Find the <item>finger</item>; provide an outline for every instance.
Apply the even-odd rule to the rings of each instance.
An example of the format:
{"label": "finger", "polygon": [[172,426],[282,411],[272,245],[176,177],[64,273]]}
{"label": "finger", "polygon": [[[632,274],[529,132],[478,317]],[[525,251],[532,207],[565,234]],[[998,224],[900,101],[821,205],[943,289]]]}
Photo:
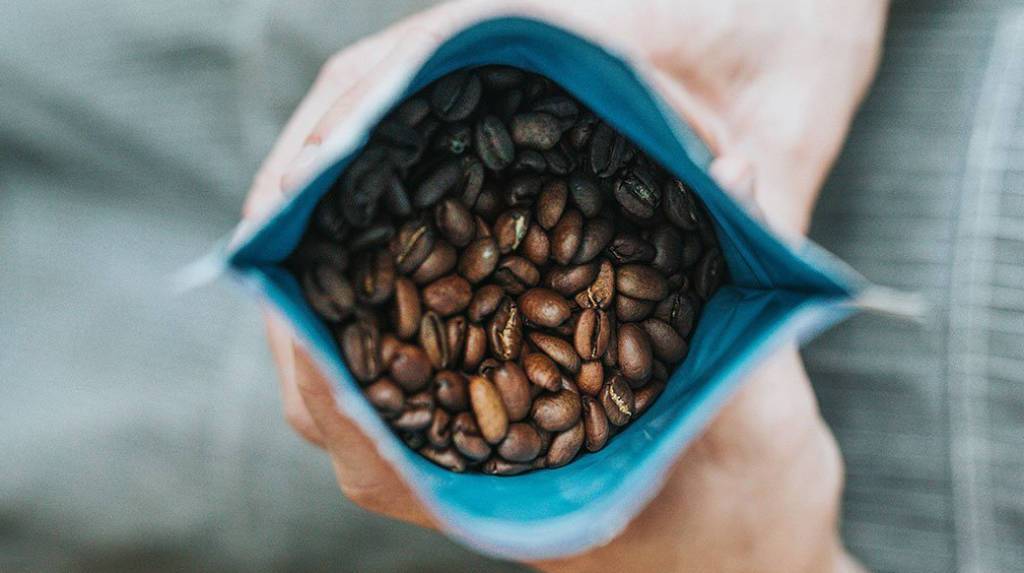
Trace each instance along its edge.
{"label": "finger", "polygon": [[290,331],[280,318],[265,309],[264,319],[267,338],[277,371],[285,419],[298,434],[311,443],[319,447],[324,447],[322,434],[312,419],[299,393],[296,385],[295,364],[292,348],[292,336]]}

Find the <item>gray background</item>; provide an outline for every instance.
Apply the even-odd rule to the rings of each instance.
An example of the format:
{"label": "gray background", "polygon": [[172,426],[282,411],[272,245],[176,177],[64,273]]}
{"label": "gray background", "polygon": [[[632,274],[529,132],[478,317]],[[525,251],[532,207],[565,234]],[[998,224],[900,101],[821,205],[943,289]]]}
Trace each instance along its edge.
{"label": "gray background", "polygon": [[[126,0],[14,0],[0,3],[0,570],[325,570],[354,571],[515,569],[473,555],[434,534],[365,514],[340,497],[325,457],[293,435],[284,421],[255,306],[226,284],[176,298],[168,292],[168,275],[203,251],[233,225],[249,178],[326,55],[425,3],[249,0],[134,2]],[[883,66],[817,210],[813,236],[877,282],[924,291],[935,304],[934,320],[922,328],[875,317],[857,317],[812,343],[806,357],[827,418],[839,437],[849,468],[843,531],[851,550],[875,570],[908,572],[1024,570],[1024,344],[1024,103],[1024,6],[1019,2],[895,2]]]}

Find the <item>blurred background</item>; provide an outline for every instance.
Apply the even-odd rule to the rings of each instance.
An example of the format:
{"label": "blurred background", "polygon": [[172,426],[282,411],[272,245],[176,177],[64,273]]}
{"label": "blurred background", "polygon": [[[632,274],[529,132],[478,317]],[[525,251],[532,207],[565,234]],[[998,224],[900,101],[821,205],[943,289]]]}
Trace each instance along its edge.
{"label": "blurred background", "polygon": [[[440,571],[519,570],[472,554],[438,535],[367,514],[340,497],[327,458],[294,435],[282,418],[274,375],[255,305],[226,283],[177,297],[168,292],[168,276],[204,251],[234,225],[250,177],[328,54],[428,3],[415,1],[130,0],[10,0],[0,3],[0,571]],[[843,535],[853,553],[878,572],[1024,571],[1024,190],[1024,4],[1020,1],[894,1],[880,74],[822,197],[811,236],[877,282],[924,292],[935,305],[934,320],[924,327],[868,316],[856,317],[812,343],[805,355],[827,419],[837,434],[848,465]]]}

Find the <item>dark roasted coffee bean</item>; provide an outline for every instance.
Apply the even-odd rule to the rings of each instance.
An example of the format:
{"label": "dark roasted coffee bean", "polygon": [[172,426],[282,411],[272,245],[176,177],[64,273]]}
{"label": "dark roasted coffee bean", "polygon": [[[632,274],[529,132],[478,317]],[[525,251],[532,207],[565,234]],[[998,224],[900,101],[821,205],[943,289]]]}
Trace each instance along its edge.
{"label": "dark roasted coffee bean", "polygon": [[411,198],[402,180],[396,175],[393,174],[389,179],[387,187],[383,193],[382,200],[389,213],[395,217],[404,218],[411,216],[414,210]]}
{"label": "dark roasted coffee bean", "polygon": [[531,111],[545,113],[557,119],[560,131],[564,131],[570,129],[574,124],[579,114],[579,108],[573,99],[565,95],[560,94],[556,94],[540,98],[531,105]]}
{"label": "dark roasted coffee bean", "polygon": [[469,393],[471,407],[481,434],[488,443],[493,445],[500,443],[507,433],[509,423],[509,419],[499,392],[487,378],[477,375],[469,377]]}
{"label": "dark roasted coffee bean", "polygon": [[559,265],[566,265],[570,263],[578,250],[582,239],[582,232],[583,218],[581,212],[575,209],[568,209],[551,231],[551,256]]}
{"label": "dark roasted coffee bean", "polygon": [[402,441],[412,450],[418,451],[427,444],[426,439],[421,430],[412,432],[400,431],[399,435]]}
{"label": "dark roasted coffee bean", "polygon": [[478,425],[472,413],[468,412],[463,412],[456,415],[451,424],[452,430],[452,441],[457,450],[463,455],[473,461],[480,461],[486,459],[491,453],[491,447],[482,436]]}
{"label": "dark roasted coffee bean", "polygon": [[483,359],[487,349],[487,337],[486,332],[482,326],[475,324],[468,324],[467,328],[465,345],[463,351],[463,368],[468,371],[474,370]]}
{"label": "dark roasted coffee bean", "polygon": [[650,301],[659,301],[668,295],[668,286],[665,277],[653,267],[639,264],[630,264],[619,267],[616,272],[616,289],[621,294],[633,298]]}
{"label": "dark roasted coffee bean", "polygon": [[681,181],[673,179],[664,184],[664,212],[667,219],[676,226],[688,231],[695,231],[698,227],[699,211],[691,191],[687,189]]}
{"label": "dark roasted coffee bean", "polygon": [[495,111],[504,119],[507,120],[518,111],[522,106],[525,96],[522,90],[518,89],[511,89],[502,94],[495,107]]}
{"label": "dark roasted coffee bean", "polygon": [[547,169],[547,163],[544,156],[540,152],[530,149],[524,149],[519,151],[514,162],[510,167],[513,171],[520,172],[544,173]]}
{"label": "dark roasted coffee bean", "polygon": [[381,246],[388,244],[395,234],[395,227],[389,223],[378,223],[359,231],[347,244],[349,248],[353,252]]}
{"label": "dark roasted coffee bean", "polygon": [[454,155],[460,155],[472,146],[473,128],[467,124],[462,122],[449,125],[442,129],[433,142],[434,149]]}
{"label": "dark roasted coffee bean", "polygon": [[528,338],[540,351],[544,353],[557,364],[566,370],[574,374],[579,371],[580,363],[580,358],[571,344],[564,339],[554,336],[535,331],[529,333]]}
{"label": "dark roasted coffee bean", "polygon": [[590,396],[584,396],[582,400],[582,412],[585,435],[585,445],[588,451],[594,452],[598,451],[604,447],[610,435],[608,419],[603,407],[599,401]]}
{"label": "dark roasted coffee bean", "polygon": [[498,457],[494,457],[485,461],[480,467],[480,471],[486,474],[492,475],[509,476],[517,475],[533,469],[533,465],[526,463],[520,463],[508,461]]}
{"label": "dark roasted coffee bean", "polygon": [[485,237],[472,241],[459,258],[458,267],[459,273],[472,283],[477,283],[489,276],[497,266],[500,254],[497,243],[493,237]]}
{"label": "dark roasted coffee bean", "polygon": [[435,224],[438,231],[453,245],[460,248],[465,247],[475,237],[475,227],[473,215],[460,200],[452,198],[445,198],[435,207]]}
{"label": "dark roasted coffee bean", "polygon": [[648,335],[654,356],[669,363],[676,363],[684,358],[688,350],[687,341],[677,333],[675,329],[666,322],[655,318],[649,318],[640,323],[642,328]]}
{"label": "dark roasted coffee bean", "polygon": [[431,446],[427,446],[417,450],[420,454],[432,462],[450,471],[458,473],[464,472],[467,468],[466,460],[460,455],[456,448],[448,447],[438,449]]}
{"label": "dark roasted coffee bean", "polygon": [[401,414],[403,410],[405,397],[400,387],[391,380],[387,378],[381,378],[364,389],[364,393],[367,399],[384,418],[394,418]]}
{"label": "dark roasted coffee bean", "polygon": [[622,375],[635,382],[644,383],[650,378],[652,369],[653,353],[649,336],[641,327],[633,323],[626,323],[619,326],[617,335],[618,349],[618,361]]}
{"label": "dark roasted coffee bean", "polygon": [[627,233],[620,233],[615,236],[607,250],[609,255],[617,264],[642,263],[646,263],[652,261],[656,254],[656,250],[653,245],[644,240],[638,235]]}
{"label": "dark roasted coffee bean", "polygon": [[554,392],[558,390],[561,386],[561,375],[556,364],[546,354],[539,352],[534,352],[527,355],[523,361],[523,368],[529,380],[538,387]]}
{"label": "dark roasted coffee bean", "polygon": [[623,211],[628,214],[640,219],[649,219],[654,216],[661,201],[661,192],[654,180],[641,170],[635,169],[624,174],[617,179],[613,187],[613,195]]}
{"label": "dark roasted coffee bean", "polygon": [[609,422],[616,426],[625,426],[635,414],[635,404],[633,392],[628,383],[618,374],[613,374],[605,384],[600,393],[599,398]]}
{"label": "dark roasted coffee bean", "polygon": [[389,252],[381,250],[376,252],[366,252],[358,260],[355,267],[355,292],[358,299],[364,303],[373,304],[379,304],[388,300],[393,292],[395,280],[395,267]]}
{"label": "dark roasted coffee bean", "polygon": [[530,226],[522,242],[522,253],[526,258],[539,267],[547,265],[550,253],[550,242],[546,233],[539,224],[533,222]]}
{"label": "dark roasted coffee bean", "polygon": [[498,216],[493,228],[493,233],[500,253],[507,254],[518,249],[526,235],[530,222],[530,211],[523,209],[509,209]]}
{"label": "dark roasted coffee bean", "polygon": [[449,355],[448,364],[453,366],[460,363],[463,357],[462,355],[465,347],[468,328],[468,321],[464,316],[458,315],[448,319],[445,325],[445,330]]}
{"label": "dark roasted coffee bean", "polygon": [[525,173],[514,176],[506,185],[506,190],[504,195],[505,201],[509,206],[526,206],[534,202],[535,198],[540,194],[543,181],[542,177],[535,174]]}
{"label": "dark roasted coffee bean", "polygon": [[696,318],[697,308],[695,301],[686,292],[678,291],[659,302],[654,311],[654,316],[672,326],[680,336],[685,337],[689,336]]}
{"label": "dark roasted coffee bean", "polygon": [[614,268],[610,261],[603,259],[600,263],[599,271],[594,281],[584,290],[576,294],[575,301],[580,308],[597,308],[606,309],[611,305],[615,292],[615,273]]}
{"label": "dark roasted coffee bean", "polygon": [[636,412],[634,417],[641,415],[650,408],[651,404],[655,401],[665,388],[666,384],[661,380],[655,380],[634,392],[635,408]]}
{"label": "dark roasted coffee bean", "polygon": [[[694,266],[699,260],[704,251],[704,247],[700,236],[696,233],[684,233],[682,239],[680,269],[687,270]],[[685,279],[685,275],[680,274],[681,278]],[[680,284],[677,288],[683,288]]]}
{"label": "dark roasted coffee bean", "polygon": [[430,112],[430,104],[425,99],[418,97],[413,97],[405,101],[396,108],[389,116],[394,119],[403,123],[411,127],[419,124]]}
{"label": "dark roasted coffee bean", "polygon": [[453,159],[442,164],[423,180],[416,189],[412,197],[413,206],[421,209],[433,205],[448,193],[457,189],[463,177],[463,168],[459,160]]}
{"label": "dark roasted coffee bean", "polygon": [[655,303],[651,301],[637,299],[618,293],[615,299],[615,310],[618,319],[623,322],[634,322],[642,320],[650,315],[654,308]]}
{"label": "dark roasted coffee bean", "polygon": [[600,265],[595,262],[567,267],[557,267],[549,270],[546,276],[546,285],[566,296],[573,295],[591,285],[599,273]]}
{"label": "dark roasted coffee bean", "polygon": [[590,139],[589,157],[591,171],[600,178],[607,178],[613,176],[620,168],[625,160],[627,141],[610,126],[604,122],[600,122],[596,126]]}
{"label": "dark roasted coffee bean", "polygon": [[709,300],[716,290],[721,286],[726,271],[724,261],[719,250],[716,248],[706,252],[694,271],[694,284],[696,292],[704,301]]}
{"label": "dark roasted coffee bean", "polygon": [[514,423],[509,426],[507,435],[498,447],[498,452],[504,459],[514,462],[528,462],[533,460],[540,452],[542,444],[541,436],[532,426],[526,423]]}
{"label": "dark roasted coffee bean", "polygon": [[577,321],[574,337],[575,350],[583,360],[598,360],[607,349],[611,327],[609,316],[604,310],[589,308],[582,311]]}
{"label": "dark roasted coffee bean", "polygon": [[359,228],[365,227],[374,221],[377,212],[380,198],[387,186],[388,180],[392,172],[392,167],[387,163],[386,150],[380,147],[368,149],[350,166],[341,182],[342,186],[338,201],[339,211],[349,225]]}
{"label": "dark roasted coffee bean", "polygon": [[458,121],[466,118],[474,112],[481,98],[482,86],[480,79],[476,74],[463,71],[448,75],[443,77],[435,83],[430,95],[431,108],[438,117],[446,121]]}
{"label": "dark roasted coffee bean", "polygon": [[603,365],[600,361],[594,360],[582,363],[576,381],[577,386],[581,392],[592,396],[596,396],[603,386],[604,378],[604,369]]}
{"label": "dark roasted coffee bean", "polygon": [[524,86],[524,93],[528,101],[535,101],[546,93],[547,93],[552,83],[546,78],[539,76],[533,75],[527,77]]}
{"label": "dark roasted coffee bean", "polygon": [[608,219],[601,218],[588,220],[584,226],[582,238],[578,249],[572,261],[575,265],[589,262],[599,255],[612,240],[615,230],[614,223]]}
{"label": "dark roasted coffee bean", "polygon": [[578,164],[576,157],[572,152],[566,150],[563,144],[544,151],[543,156],[546,165],[546,169],[549,173],[562,176],[567,175],[575,170]]}
{"label": "dark roasted coffee bean", "polygon": [[489,371],[486,375],[498,391],[501,397],[510,421],[516,422],[526,417],[530,410],[531,401],[528,378],[523,370],[517,363],[510,361],[505,361]]}
{"label": "dark roasted coffee bean", "polygon": [[524,316],[529,322],[542,327],[557,327],[570,317],[571,309],[569,301],[555,291],[547,288],[537,287],[527,291],[519,297],[519,306]]}
{"label": "dark roasted coffee bean", "polygon": [[430,254],[436,239],[436,235],[429,222],[421,218],[409,221],[401,226],[390,242],[389,249],[394,261],[395,268],[402,274],[409,274],[416,270]]}
{"label": "dark roasted coffee bean", "polygon": [[561,133],[558,119],[546,113],[535,112],[519,113],[511,118],[510,129],[512,139],[515,144],[532,149],[545,150],[552,148],[558,143]]}
{"label": "dark roasted coffee bean", "polygon": [[431,360],[421,347],[410,344],[404,344],[397,351],[390,365],[389,372],[392,379],[408,392],[416,391],[424,387],[431,377]]}
{"label": "dark roasted coffee bean", "polygon": [[509,133],[502,121],[497,116],[489,115],[482,119],[476,124],[474,140],[477,154],[486,167],[494,171],[499,171],[509,166],[515,158],[515,150],[513,142]]}
{"label": "dark roasted coffee bean", "polygon": [[443,370],[435,375],[434,382],[435,394],[438,404],[452,413],[465,411],[469,406],[467,380],[461,373],[449,370]]}
{"label": "dark roasted coffee bean", "polygon": [[540,273],[536,266],[522,256],[508,256],[501,260],[493,276],[495,282],[504,288],[505,292],[511,295],[516,296],[537,285],[540,280]]}
{"label": "dark roasted coffee bean", "polygon": [[444,322],[436,312],[431,311],[426,313],[420,321],[420,346],[424,351],[431,364],[438,369],[447,367],[451,358],[451,352],[447,343],[447,333],[444,326]]}
{"label": "dark roasted coffee bean", "polygon": [[545,468],[555,468],[563,466],[567,464],[576,456],[583,444],[585,436],[584,424],[580,420],[576,425],[564,431],[557,434],[553,437],[545,459]]}
{"label": "dark roasted coffee bean", "polygon": [[568,199],[568,189],[566,183],[561,180],[553,180],[546,183],[541,190],[535,207],[537,220],[540,225],[546,230],[550,230],[558,223],[562,216]]}
{"label": "dark roasted coffee bean", "polygon": [[567,134],[567,141],[575,149],[580,150],[584,148],[588,143],[597,123],[597,118],[589,111],[584,111],[579,117]]}
{"label": "dark roasted coffee bean", "polygon": [[520,69],[508,66],[495,65],[479,68],[478,73],[482,81],[484,86],[491,90],[498,91],[504,91],[518,86],[523,83],[525,76],[524,72]]}
{"label": "dark roasted coffee bean", "polygon": [[416,333],[420,325],[421,309],[419,292],[414,283],[408,279],[403,277],[396,279],[395,288],[394,304],[392,308],[392,322],[399,337],[406,339],[413,337]]}
{"label": "dark roasted coffee bean", "polygon": [[450,275],[436,280],[425,287],[422,292],[423,303],[427,308],[436,312],[443,318],[463,311],[468,305],[472,296],[471,286],[466,279],[458,275]]}
{"label": "dark roasted coffee bean", "polygon": [[297,268],[305,268],[310,266],[325,265],[344,272],[349,270],[350,260],[350,255],[349,251],[330,241],[307,235],[301,241],[289,259]]}
{"label": "dark roasted coffee bean", "polygon": [[391,120],[385,120],[374,131],[375,140],[384,144],[389,158],[397,166],[401,168],[409,168],[418,162],[422,156],[426,147],[425,141],[417,130],[403,122]]}
{"label": "dark roasted coffee bean", "polygon": [[523,341],[523,332],[522,317],[517,304],[510,298],[505,297],[499,305],[488,326],[488,337],[492,354],[500,360],[513,360],[519,357]]}
{"label": "dark roasted coffee bean", "polygon": [[499,286],[494,284],[481,287],[475,291],[467,310],[467,314],[470,320],[474,322],[481,322],[496,310],[504,295],[504,290]]}
{"label": "dark roasted coffee bean", "polygon": [[543,394],[534,401],[530,413],[531,419],[541,428],[548,431],[562,431],[574,425],[579,419],[581,412],[581,399],[579,393],[564,389],[554,393]]}
{"label": "dark roasted coffee bean", "polygon": [[443,409],[438,408],[433,411],[433,415],[431,423],[425,432],[428,442],[436,448],[445,448],[450,444],[451,438],[451,426],[450,428],[451,416]]}
{"label": "dark roasted coffee bean", "polygon": [[462,174],[458,189],[457,196],[466,207],[472,207],[476,205],[481,194],[485,177],[484,165],[476,158],[472,156],[464,156],[461,161],[462,169]]}
{"label": "dark roasted coffee bean", "polygon": [[340,269],[324,264],[319,264],[306,270],[302,277],[302,285],[306,299],[317,313],[328,321],[337,322],[347,317],[353,310],[355,303],[355,294],[351,284]]}
{"label": "dark roasted coffee bean", "polygon": [[577,172],[571,175],[568,180],[568,187],[573,201],[586,218],[591,218],[596,217],[601,211],[604,201],[604,193],[596,180],[585,174]]}
{"label": "dark roasted coffee bean", "polygon": [[414,282],[421,285],[432,282],[437,279],[452,272],[456,265],[458,258],[455,248],[449,243],[443,240],[436,240],[433,248],[427,258],[419,265],[412,275]]}
{"label": "dark roasted coffee bean", "polygon": [[651,232],[650,241],[655,248],[656,254],[651,264],[654,268],[667,276],[675,273],[683,267],[683,254],[684,242],[682,237],[676,229],[668,225],[660,225]]}
{"label": "dark roasted coffee bean", "polygon": [[652,381],[657,380],[667,380],[669,376],[669,372],[664,362],[658,360],[654,360],[652,366]]}

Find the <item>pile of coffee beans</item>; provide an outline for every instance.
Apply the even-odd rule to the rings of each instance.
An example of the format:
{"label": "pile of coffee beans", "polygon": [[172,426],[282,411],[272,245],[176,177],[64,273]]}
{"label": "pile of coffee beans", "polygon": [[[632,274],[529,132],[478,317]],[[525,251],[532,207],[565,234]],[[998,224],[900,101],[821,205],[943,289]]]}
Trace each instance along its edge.
{"label": "pile of coffee beans", "polygon": [[316,208],[310,227],[289,262],[311,306],[334,329],[343,358],[370,402],[407,445],[443,468],[503,475],[566,465],[583,450],[595,452],[652,405],[675,367],[684,359],[701,308],[726,278],[727,270],[706,212],[691,191],[550,80],[514,68],[495,66],[455,72],[440,79],[400,105],[377,126],[368,144]]}

